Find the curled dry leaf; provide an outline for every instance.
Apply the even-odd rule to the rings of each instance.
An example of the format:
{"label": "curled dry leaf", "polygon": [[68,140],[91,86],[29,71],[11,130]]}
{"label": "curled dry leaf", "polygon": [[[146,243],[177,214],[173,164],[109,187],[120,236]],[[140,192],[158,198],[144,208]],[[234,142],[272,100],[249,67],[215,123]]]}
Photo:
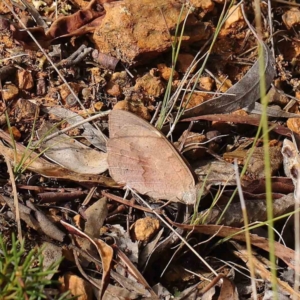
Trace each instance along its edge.
{"label": "curled dry leaf", "polygon": [[100,0],[92,0],[86,8],[79,10],[75,13],[71,15],[59,18],[53,22],[50,28],[46,33],[46,37],[50,40],[54,40],[56,38],[68,35],[72,33],[76,30],[104,14],[105,12],[102,5],[104,1]]}
{"label": "curled dry leaf", "polygon": [[[199,216],[202,219],[207,223],[215,224],[222,214],[222,217],[218,224],[226,225],[227,226],[240,227],[244,225],[244,219],[240,203],[231,203],[228,207],[221,205],[210,210],[207,216],[207,211],[201,212]],[[249,223],[260,222],[265,222],[267,219],[267,211],[266,202],[265,198],[260,200],[251,200],[245,201],[246,209],[248,213],[248,217]],[[292,193],[285,195],[278,199],[274,199],[272,204],[273,210],[273,214],[274,218],[278,217],[290,212],[294,210],[294,197]],[[228,209],[224,212],[225,207]]]}
{"label": "curled dry leaf", "polygon": [[[29,150],[21,144],[16,144],[17,152],[16,156],[14,150],[4,146],[0,144],[0,153],[5,153],[10,159],[14,164],[19,164],[22,162],[24,168],[31,171],[42,175],[46,177],[61,179],[65,179],[74,181],[79,182],[86,182],[97,183],[104,186],[111,187],[119,188],[122,187],[110,178],[104,176],[91,174],[79,174],[66,169],[62,167],[57,166],[47,161],[34,152]],[[10,135],[0,130],[0,134],[1,138],[5,139],[8,143],[12,143]]]}
{"label": "curled dry leaf", "polygon": [[65,233],[60,230],[57,226],[53,224],[53,222],[48,219],[46,215],[37,209],[34,205],[34,204],[29,201],[26,201],[26,204],[32,211],[39,224],[40,228],[44,234],[45,234],[51,238],[61,242],[64,240],[65,234]]}
{"label": "curled dry leaf", "polygon": [[[142,299],[146,297],[150,297],[151,296],[149,292],[140,284],[139,284],[135,281],[130,280],[126,277],[120,275],[113,271],[111,271],[111,276],[115,281],[119,283],[120,286],[109,284],[103,296],[102,300],[126,299]],[[101,286],[101,280],[93,278],[94,281],[98,283],[99,286]],[[97,295],[99,294],[95,287],[94,288],[94,294]]]}
{"label": "curled dry leaf", "polygon": [[139,260],[139,264],[140,266],[144,266],[157,245],[158,245],[160,238],[161,238],[164,231],[164,228],[162,228],[152,240],[151,242],[147,243],[147,244],[142,250],[140,254]]}
{"label": "curled dry leaf", "polygon": [[[60,135],[44,142],[42,142],[40,147],[43,151],[43,154],[49,159],[69,170],[76,172],[80,174],[99,174],[105,172],[107,169],[107,154],[102,152],[97,151],[91,148],[84,145],[76,140],[72,139],[68,135],[64,134],[60,134]],[[44,124],[37,130],[37,134],[40,140],[43,141],[43,138],[48,136],[48,134],[58,132],[58,129],[48,122],[44,122]]]}
{"label": "curled dry leaf", "polygon": [[[180,241],[179,236],[183,235],[184,231],[182,228],[176,228],[175,231],[172,231],[166,236],[162,239],[156,242],[155,241],[158,237],[155,238],[154,243],[152,247],[149,247],[149,250],[152,250],[149,254],[145,263],[143,272],[144,272],[153,265],[153,263],[163,255],[167,251],[172,248]],[[176,216],[176,222],[182,222],[185,218],[185,212],[184,205],[179,203],[177,205],[178,208]],[[168,263],[167,261],[166,264]]]}
{"label": "curled dry leaf", "polygon": [[99,294],[99,299],[101,299],[103,295],[108,284],[109,275],[111,262],[112,262],[113,254],[113,249],[103,241],[98,239],[94,239],[90,237],[85,233],[80,230],[74,226],[67,223],[61,220],[61,224],[72,234],[74,234],[82,238],[86,239],[92,244],[95,246],[100,257],[102,262],[103,270],[101,284]]}
{"label": "curled dry leaf", "polygon": [[[272,107],[268,106],[266,112],[267,116],[277,118],[300,118],[300,115],[298,114],[287,112],[281,109],[279,108],[281,107]],[[256,102],[255,103],[254,107],[251,107],[253,106],[243,109],[246,111],[253,114],[262,114],[262,106],[260,103]]]}
{"label": "curled dry leaf", "polygon": [[[21,203],[18,204],[19,207],[20,217],[26,224],[26,225],[35,230],[41,234],[44,234],[53,239],[61,242],[64,240],[65,234],[60,230],[41,212],[37,210],[33,204],[29,201],[26,201],[27,207]],[[7,197],[0,195],[0,199],[7,203],[7,204],[15,215],[15,208],[13,200]]]}
{"label": "curled dry leaf", "polygon": [[128,269],[132,275],[136,278],[138,282],[144,285],[144,287],[148,289],[148,290],[151,294],[151,299],[158,299],[158,297],[148,283],[143,276],[135,266],[121,250],[115,245],[114,244],[114,248],[118,257],[124,264]]}
{"label": "curled dry leaf", "polygon": [[[266,281],[268,282],[272,282],[272,275],[269,269],[271,262],[265,259],[264,257],[264,260],[259,260],[259,256],[256,256],[252,254],[252,258],[251,260],[253,264],[253,266],[258,277],[260,277]],[[238,244],[237,242],[231,241],[231,242],[238,250],[239,251],[234,251],[234,254],[245,262],[248,266],[249,268],[249,253],[245,248],[245,247]],[[298,297],[295,299],[298,299],[300,295],[299,293],[295,293],[294,289],[286,282],[281,280],[282,279],[277,278],[276,280],[279,287],[280,287],[279,291],[284,294],[285,292],[289,295],[294,295]],[[232,299],[230,298],[223,298],[226,299]],[[268,261],[267,265],[266,261]]]}
{"label": "curled dry leaf", "polygon": [[[244,165],[248,161],[247,168],[247,175],[251,176],[251,177],[256,179],[265,177],[264,168],[265,170],[264,147],[255,147],[247,150],[243,148],[246,147],[242,145],[235,150],[231,152],[225,152],[223,156],[224,159],[230,162],[237,158],[239,164]],[[280,154],[281,146],[275,145],[269,148],[269,154],[271,166],[270,165],[271,171],[270,169],[271,176],[277,173],[279,169],[282,165],[282,157]]]}
{"label": "curled dry leaf", "polygon": [[109,282],[110,272],[111,265],[113,257],[113,249],[108,245],[106,243],[99,239],[94,239],[95,244],[97,245],[97,249],[100,255],[103,269],[102,280],[101,285],[101,289],[99,293],[99,298],[101,299],[107,287]]}
{"label": "curled dry leaf", "polygon": [[107,208],[107,199],[108,198],[104,197],[97,201],[85,210],[85,213],[87,220],[85,224],[85,233],[94,238],[99,238],[100,234],[100,230],[107,216],[108,211]]}
{"label": "curled dry leaf", "polygon": [[[234,166],[230,163],[225,161],[211,160],[202,160],[196,162],[192,164],[193,169],[198,177],[200,182],[206,181],[206,186],[215,185],[236,185],[236,182],[234,170]],[[243,184],[243,177],[242,179],[241,178]]]}
{"label": "curled dry leaf", "polygon": [[[19,208],[20,218],[25,222],[27,226],[41,233],[42,233],[38,222],[35,218],[31,213],[31,209],[21,203],[18,204]],[[13,199],[3,196],[0,193],[0,200],[7,204],[15,216],[15,213],[16,215],[14,203]]]}
{"label": "curled dry leaf", "polygon": [[[243,78],[238,82],[227,90],[226,94],[220,96],[210,100],[206,101],[199,105],[190,109],[185,110],[183,117],[190,117],[212,113],[223,113],[229,113],[242,108],[252,105],[258,98],[259,100],[260,92],[259,60],[257,60],[251,68]],[[264,69],[266,81],[266,89],[270,86],[274,78],[275,74],[275,67],[274,69],[275,62],[274,58],[270,50],[266,45],[261,42],[263,53],[265,65]]]}
{"label": "curled dry leaf", "polygon": [[[182,120],[182,122],[187,122],[201,120],[213,121],[222,122],[231,122],[241,124],[247,124],[255,126],[259,126],[260,122],[260,118],[256,116],[245,116],[229,114],[217,114],[215,115],[206,115],[188,118]],[[269,122],[268,124],[270,129],[271,130],[281,135],[283,135],[289,137],[291,136],[291,131],[287,128],[285,126],[279,125],[273,122]]]}
{"label": "curled dry leaf", "polygon": [[6,29],[11,31],[13,38],[19,42],[24,48],[33,49],[37,48],[36,44],[32,40],[27,31],[31,33],[43,48],[48,48],[51,43],[60,43],[62,38],[82,35],[89,32],[93,32],[101,23],[105,12],[102,6],[103,2],[109,2],[110,0],[103,1],[101,0],[92,0],[86,8],[82,9],[71,15],[67,16],[63,16],[54,21],[49,29],[45,33],[45,28],[42,26],[31,28],[27,28],[26,31],[18,25],[9,21],[3,22]]}
{"label": "curled dry leaf", "polygon": [[128,290],[135,293],[145,297],[150,297],[150,293],[149,292],[143,285],[139,283],[134,279],[133,280],[127,277],[129,276],[126,275],[124,276],[118,273],[111,270],[111,277],[122,286]]}

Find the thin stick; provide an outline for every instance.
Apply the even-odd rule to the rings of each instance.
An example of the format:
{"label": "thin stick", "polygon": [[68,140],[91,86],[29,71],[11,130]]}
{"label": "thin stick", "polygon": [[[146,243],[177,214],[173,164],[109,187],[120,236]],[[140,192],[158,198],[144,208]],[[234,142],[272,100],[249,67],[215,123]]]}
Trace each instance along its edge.
{"label": "thin stick", "polygon": [[43,139],[43,142],[45,142],[66,132],[72,129],[82,125],[86,123],[102,117],[107,115],[111,112],[110,111],[110,110],[103,112],[102,112],[96,115],[90,117],[72,125],[59,131],[54,133],[50,135],[49,135]]}
{"label": "thin stick", "polygon": [[251,282],[253,299],[258,299],[255,281],[255,274],[253,261],[251,245],[251,240],[249,232],[249,225],[247,212],[244,198],[241,184],[239,172],[238,168],[237,159],[235,159],[234,164],[234,168],[235,172],[238,191],[241,205],[241,208],[244,220],[245,230],[246,243],[249,261],[249,269],[251,276]]}
{"label": "thin stick", "polygon": [[[298,298],[296,293],[299,291],[300,279],[300,234],[299,236],[300,228],[300,215],[299,211],[300,205],[300,177],[298,173],[297,180],[297,181],[294,192],[295,206],[294,225],[295,231],[294,229],[295,235],[295,272],[294,285],[294,289],[295,293],[293,295],[293,300],[299,299]],[[298,153],[298,150],[294,135],[292,136],[295,147]]]}
{"label": "thin stick", "polygon": [[[23,241],[21,223],[20,217],[19,204],[17,194],[17,189],[13,172],[11,165],[10,160],[6,153],[2,152],[1,152],[6,162],[9,175],[12,187],[14,199],[14,203],[16,220],[18,232],[18,238],[21,243]],[[2,142],[0,143],[4,146]]]}

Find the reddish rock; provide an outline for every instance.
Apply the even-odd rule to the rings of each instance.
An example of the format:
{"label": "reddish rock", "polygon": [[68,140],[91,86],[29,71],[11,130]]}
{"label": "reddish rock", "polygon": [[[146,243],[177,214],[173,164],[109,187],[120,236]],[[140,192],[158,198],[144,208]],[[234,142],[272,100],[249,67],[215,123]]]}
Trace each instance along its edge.
{"label": "reddish rock", "polygon": [[158,219],[153,218],[149,217],[145,217],[145,218],[138,219],[133,226],[133,236],[135,240],[146,242],[150,240],[158,231],[160,227],[160,225]]}
{"label": "reddish rock", "polygon": [[214,87],[215,81],[210,77],[203,77],[199,78],[199,84],[201,88],[207,91],[212,91],[213,87]]}
{"label": "reddish rock", "polygon": [[182,37],[183,46],[197,41],[209,38],[211,34],[211,29],[208,24],[204,24],[198,20],[191,10],[185,7],[181,15],[182,4],[175,0],[146,0],[142,1],[128,0],[123,1],[116,1],[109,3],[103,3],[106,14],[100,25],[95,31],[93,37],[94,42],[100,53],[111,55],[129,64],[139,64],[148,63],[149,59],[156,57],[161,53],[170,50],[174,39],[170,36],[170,32],[173,32],[179,22],[182,23],[188,14],[185,31]]}
{"label": "reddish rock", "polygon": [[227,20],[225,22],[224,27],[225,29],[234,28],[243,28],[246,24],[246,23],[243,16],[242,11],[240,6],[233,5],[230,9],[229,12],[229,16]]}
{"label": "reddish rock", "polygon": [[113,109],[117,109],[129,111],[136,114],[137,115],[144,119],[149,120],[151,119],[151,116],[147,108],[148,107],[145,107],[143,103],[134,102],[130,102],[126,100],[122,100],[122,101],[117,102]]}
{"label": "reddish rock", "polygon": [[159,97],[163,94],[165,90],[165,86],[160,77],[158,77],[154,76],[149,73],[138,79],[137,78],[135,86],[135,90],[141,90],[147,93],[147,96],[158,97]]}
{"label": "reddish rock", "polygon": [[[72,106],[71,102],[74,101],[75,101],[76,104],[77,102],[73,95],[70,91],[66,84],[62,84],[57,88],[60,94],[61,98],[63,104],[68,104],[66,105]],[[80,84],[73,82],[69,82],[70,87],[72,88],[76,95],[78,95],[81,89],[81,88]]]}
{"label": "reddish rock", "polygon": [[32,73],[26,70],[22,69],[20,69],[19,71],[18,69],[17,75],[18,85],[19,89],[25,90],[29,90],[33,88],[34,87],[34,83],[32,75]]}
{"label": "reddish rock", "polygon": [[114,97],[119,97],[121,95],[122,91],[119,85],[112,82],[110,82],[106,85],[105,90],[107,93],[108,94]]}
{"label": "reddish rock", "polygon": [[23,119],[32,119],[32,120],[38,116],[39,114],[39,106],[35,104],[28,100],[23,99],[19,99],[17,102],[15,110],[15,115],[16,119],[18,122]]}
{"label": "reddish rock", "polygon": [[186,95],[184,101],[183,105],[184,105],[186,109],[189,109],[199,105],[211,97],[212,96],[204,93],[197,93],[199,92],[191,94],[192,93],[190,93]]}
{"label": "reddish rock", "polygon": [[5,84],[3,87],[3,93],[2,91],[3,100],[5,101],[9,101],[14,99],[18,96],[19,90],[14,84]]}
{"label": "reddish rock", "polygon": [[[172,73],[172,68],[168,67],[164,64],[158,64],[157,67],[161,77],[165,80],[168,81]],[[173,70],[173,79],[175,80],[179,78],[179,75],[177,71],[175,70]]]}
{"label": "reddish rock", "polygon": [[298,134],[300,134],[300,119],[298,118],[289,118],[287,121],[287,127],[292,131]]}

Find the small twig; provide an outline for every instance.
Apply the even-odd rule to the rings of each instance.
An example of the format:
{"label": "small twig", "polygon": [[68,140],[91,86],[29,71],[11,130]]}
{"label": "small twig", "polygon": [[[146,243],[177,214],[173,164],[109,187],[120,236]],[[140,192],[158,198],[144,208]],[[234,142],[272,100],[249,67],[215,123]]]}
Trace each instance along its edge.
{"label": "small twig", "polygon": [[[23,241],[22,232],[20,215],[18,198],[17,193],[17,189],[13,172],[10,161],[9,157],[3,152],[1,152],[1,153],[5,160],[7,167],[11,183],[13,192],[14,200],[15,213],[17,226],[18,232],[18,238],[21,243]],[[0,143],[4,146],[2,142]]]}
{"label": "small twig", "polygon": [[86,123],[102,117],[107,115],[111,112],[110,111],[110,110],[103,112],[102,112],[96,115],[90,117],[79,122],[61,130],[50,135],[49,135],[45,138],[44,138],[42,142],[45,142],[66,132],[72,129],[82,125]]}
{"label": "small twig", "polygon": [[81,205],[84,206],[88,205],[88,204],[92,198],[97,188],[98,187],[92,187],[89,192],[85,199]]}
{"label": "small twig", "polygon": [[134,78],[134,76],[125,65],[121,63],[121,64],[124,68],[127,74],[132,78]]}
{"label": "small twig", "polygon": [[234,168],[235,172],[238,191],[241,204],[241,208],[243,216],[245,227],[245,231],[246,243],[249,261],[249,269],[251,276],[251,282],[253,297],[253,299],[258,299],[255,281],[255,274],[251,245],[251,238],[250,238],[248,217],[246,207],[245,200],[243,194],[240,178],[240,176],[238,168],[237,159],[235,159],[234,164]]}
{"label": "small twig", "polygon": [[153,124],[156,118],[156,117],[160,110],[162,103],[163,102],[159,102],[156,109],[154,114],[150,122],[150,124]]}
{"label": "small twig", "polygon": [[229,136],[229,134],[225,134],[223,135],[219,135],[212,138],[206,141],[198,143],[194,143],[186,144],[185,147],[195,146],[204,145],[208,143],[212,142],[212,141],[220,138]]}
{"label": "small twig", "polygon": [[273,32],[273,24],[272,11],[271,0],[267,0],[268,4],[268,15],[270,31],[270,39],[272,47],[271,51],[272,51],[273,56],[275,59],[275,48]]}
{"label": "small twig", "polygon": [[[299,211],[300,205],[300,176],[297,170],[297,179],[295,188],[294,192],[295,206],[294,225],[295,231],[295,268],[294,289],[295,293],[293,296],[293,300],[299,299],[296,293],[299,291],[300,279],[300,238],[299,234],[300,230],[300,215]],[[293,141],[296,149],[299,154],[298,150],[294,135],[293,136]]]}
{"label": "small twig", "polygon": [[184,144],[186,141],[189,134],[192,129],[194,122],[190,122],[189,126],[185,133],[184,134],[184,135],[181,142],[178,150],[180,151],[178,152],[182,152],[184,145]]}
{"label": "small twig", "polygon": [[[122,198],[109,193],[103,192],[102,191],[102,195],[111,199],[115,201],[130,207],[144,211],[149,213],[153,213],[154,210],[151,207],[150,209],[136,204],[133,204],[132,201],[128,200],[125,200]],[[162,214],[162,211],[158,210],[155,210],[157,214]]]}
{"label": "small twig", "polygon": [[73,53],[67,58],[62,60],[58,63],[57,62],[56,67],[61,68],[66,68],[77,64],[83,60],[92,50],[93,52],[93,48],[90,47],[88,48],[83,44]]}

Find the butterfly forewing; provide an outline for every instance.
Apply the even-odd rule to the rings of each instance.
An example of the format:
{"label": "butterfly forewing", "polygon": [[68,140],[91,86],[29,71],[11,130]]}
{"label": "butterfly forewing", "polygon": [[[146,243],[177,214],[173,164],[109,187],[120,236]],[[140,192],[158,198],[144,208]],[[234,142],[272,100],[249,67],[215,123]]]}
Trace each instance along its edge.
{"label": "butterfly forewing", "polygon": [[169,142],[158,130],[142,119],[126,111],[115,110],[110,114],[109,127],[111,137],[107,143],[109,171],[112,178],[117,182],[128,186],[134,189],[138,192],[152,197],[176,201],[182,201],[183,194],[187,192],[195,186],[195,180],[190,170],[182,158]]}

